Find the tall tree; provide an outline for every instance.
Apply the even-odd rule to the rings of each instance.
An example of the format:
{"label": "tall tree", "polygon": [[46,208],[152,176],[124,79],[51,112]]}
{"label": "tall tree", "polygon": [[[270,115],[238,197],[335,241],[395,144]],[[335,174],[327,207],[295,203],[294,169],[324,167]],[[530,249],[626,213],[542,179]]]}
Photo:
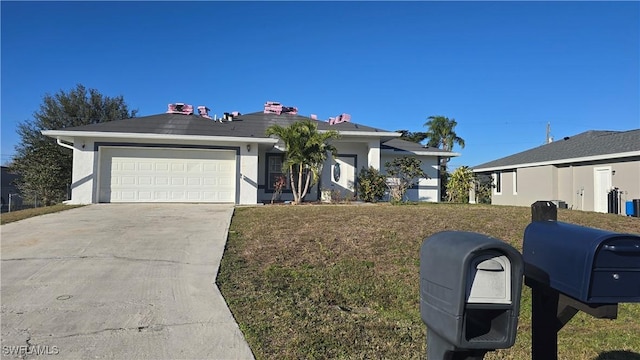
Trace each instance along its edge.
{"label": "tall tree", "polygon": [[453,151],[454,144],[458,144],[463,149],[465,145],[465,141],[455,133],[455,128],[457,124],[456,120],[443,116],[429,116],[428,121],[424,124],[428,129],[426,136],[428,139],[428,146],[440,148],[446,151]]}
{"label": "tall tree", "polygon": [[[465,145],[465,141],[455,133],[455,128],[457,124],[455,119],[450,119],[444,116],[437,115],[435,116],[429,116],[428,121],[424,124],[428,129],[426,133],[428,141],[427,145],[431,147],[436,147],[446,151],[452,151],[455,144],[457,144],[463,149]],[[448,182],[447,163],[451,160],[447,156],[440,159],[440,170],[441,200],[444,200],[446,192],[446,186]]]}
{"label": "tall tree", "polygon": [[286,147],[285,160],[283,163],[283,172],[288,172],[290,179],[290,183],[294,198],[293,204],[297,204],[301,203],[307,193],[310,186],[314,185],[318,181],[322,165],[327,158],[330,152],[334,157],[338,151],[334,146],[328,143],[329,140],[338,138],[339,134],[334,130],[329,130],[322,133],[318,131],[316,122],[308,120],[303,121],[299,121],[285,127],[276,124],[269,126],[266,130],[266,135],[271,136],[275,136],[282,140]]}
{"label": "tall tree", "polygon": [[10,166],[10,171],[21,176],[16,182],[23,197],[28,200],[36,200],[47,206],[65,199],[67,188],[72,178],[72,150],[56,145],[56,140],[43,135],[42,130],[54,130],[90,124],[135,117],[137,110],[130,111],[122,96],[112,97],[105,96],[94,89],[87,90],[83,85],[79,84],[67,92],[61,90],[54,95],[46,94],[40,107],[33,115],[33,119],[24,121],[18,124],[17,132],[21,139],[20,143],[15,147],[16,153]]}

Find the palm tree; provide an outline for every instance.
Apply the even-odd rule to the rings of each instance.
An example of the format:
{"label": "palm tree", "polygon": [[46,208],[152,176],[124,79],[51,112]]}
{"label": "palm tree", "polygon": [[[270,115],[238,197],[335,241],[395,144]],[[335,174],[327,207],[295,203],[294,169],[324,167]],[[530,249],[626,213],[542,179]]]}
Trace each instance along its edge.
{"label": "palm tree", "polygon": [[401,133],[400,139],[407,141],[418,143],[420,143],[426,139],[427,137],[427,133],[423,132],[413,132],[406,130],[397,130],[395,131]]}
{"label": "palm tree", "polygon": [[[429,128],[426,133],[428,141],[427,145],[431,147],[436,147],[446,151],[452,151],[454,144],[458,144],[463,149],[465,145],[465,141],[455,133],[455,128],[457,124],[456,119],[449,119],[448,117],[437,115],[439,116],[429,116],[427,122],[423,125]],[[451,159],[447,157],[442,157],[440,160],[440,178],[441,200],[443,200],[447,190],[446,187],[448,181],[447,164]]]}
{"label": "palm tree", "polygon": [[426,134],[427,138],[429,139],[428,146],[440,148],[446,151],[452,151],[455,143],[457,143],[463,149],[465,145],[465,141],[456,134],[454,130],[457,124],[456,119],[450,119],[444,116],[429,116],[427,122],[423,125],[429,128]]}
{"label": "palm tree", "polygon": [[328,156],[329,151],[334,157],[337,152],[336,148],[327,142],[332,139],[338,138],[339,134],[334,130],[328,130],[323,132],[319,132],[316,123],[310,120],[306,120],[296,122],[288,126],[272,125],[266,129],[266,136],[275,136],[282,140],[286,147],[285,159],[283,163],[283,172],[288,172],[294,199],[293,204],[300,204],[308,191],[310,186],[314,184],[318,181],[322,165]]}

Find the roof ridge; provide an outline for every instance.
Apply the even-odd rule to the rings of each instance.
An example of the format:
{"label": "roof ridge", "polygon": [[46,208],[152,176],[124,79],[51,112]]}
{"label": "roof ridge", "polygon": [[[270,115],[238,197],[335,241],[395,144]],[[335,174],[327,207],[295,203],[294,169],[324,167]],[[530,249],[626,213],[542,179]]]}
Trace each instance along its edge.
{"label": "roof ridge", "polygon": [[622,135],[633,132],[637,132],[640,131],[640,129],[633,129],[629,130],[624,130],[620,131],[614,130],[609,130],[595,131],[593,131],[598,133],[593,135],[596,137],[604,137],[618,135]]}
{"label": "roof ridge", "polygon": [[603,130],[599,131],[593,131],[597,134],[594,135],[598,137],[604,136],[608,136],[620,133],[619,131],[612,131]]}

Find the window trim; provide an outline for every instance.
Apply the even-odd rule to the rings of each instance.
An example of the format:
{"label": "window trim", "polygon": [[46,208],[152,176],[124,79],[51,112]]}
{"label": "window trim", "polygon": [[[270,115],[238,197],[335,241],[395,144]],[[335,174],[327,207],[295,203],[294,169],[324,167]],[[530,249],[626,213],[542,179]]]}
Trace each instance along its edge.
{"label": "window trim", "polygon": [[513,195],[517,195],[518,194],[517,189],[517,169],[514,169],[513,172],[512,179],[513,191]]}
{"label": "window trim", "polygon": [[495,185],[493,193],[495,195],[502,195],[502,171],[497,171],[493,174],[494,181],[494,185]]}
{"label": "window trim", "polygon": [[[271,183],[270,181],[271,177],[271,174],[275,174],[277,172],[272,172],[270,168],[270,159],[272,158],[279,157],[281,160],[281,162],[284,162],[284,153],[266,153],[265,156],[266,161],[265,162],[265,182],[264,189],[265,193],[272,193],[276,190],[272,187],[270,187]],[[285,175],[286,181],[285,187],[282,192],[284,193],[291,192],[289,178],[286,173],[281,171],[280,174]]]}

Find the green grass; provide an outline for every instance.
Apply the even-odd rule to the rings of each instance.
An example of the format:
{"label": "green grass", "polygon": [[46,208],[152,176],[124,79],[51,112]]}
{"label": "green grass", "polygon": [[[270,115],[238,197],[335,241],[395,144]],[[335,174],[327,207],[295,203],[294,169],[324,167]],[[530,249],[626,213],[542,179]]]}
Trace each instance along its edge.
{"label": "green grass", "polygon": [[[257,359],[424,359],[426,352],[426,329],[419,312],[419,249],[424,239],[434,233],[445,230],[474,231],[502,239],[522,251],[522,234],[530,219],[530,208],[477,205],[428,204],[413,206],[394,206],[381,204],[373,206],[316,205],[312,206],[267,206],[236,209],[218,279],[219,286]],[[622,304],[616,320],[595,319],[581,312],[561,330],[559,336],[559,358],[570,360],[638,360],[640,351],[640,304]],[[523,285],[518,336],[514,348],[487,354],[484,359],[531,359],[531,290]],[[621,232],[640,233],[640,219],[621,216],[559,210],[559,220]]]}
{"label": "green grass", "polygon": [[36,216],[52,213],[58,212],[79,207],[83,206],[85,205],[72,205],[59,204],[45,207],[43,207],[26,209],[22,210],[3,213],[0,216],[0,224],[4,224],[26,219]]}

